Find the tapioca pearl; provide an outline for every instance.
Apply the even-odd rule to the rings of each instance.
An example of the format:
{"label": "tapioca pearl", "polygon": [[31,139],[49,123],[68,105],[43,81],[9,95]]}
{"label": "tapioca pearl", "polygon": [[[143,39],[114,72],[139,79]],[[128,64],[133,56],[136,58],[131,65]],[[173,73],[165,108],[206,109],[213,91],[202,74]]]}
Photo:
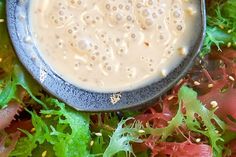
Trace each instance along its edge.
{"label": "tapioca pearl", "polygon": [[105,42],[108,41],[109,41],[109,37],[108,32],[107,32],[103,30],[98,30],[97,32],[96,30],[95,37],[98,41],[104,42],[105,40]]}
{"label": "tapioca pearl", "polygon": [[163,28],[163,26],[162,25],[158,25],[157,28],[160,32]]}
{"label": "tapioca pearl", "polygon": [[150,57],[141,56],[140,58],[141,62],[142,62],[149,66],[154,64],[152,63],[154,62],[153,59],[149,58]]}
{"label": "tapioca pearl", "polygon": [[103,23],[103,18],[101,14],[97,11],[93,10],[94,11],[87,12],[87,13],[83,15],[83,21],[89,26],[95,26],[99,25]]}
{"label": "tapioca pearl", "polygon": [[122,56],[128,53],[128,48],[125,46],[120,46],[120,47],[116,49],[116,53],[118,56]]}
{"label": "tapioca pearl", "polygon": [[166,11],[162,8],[159,8],[157,11],[158,16],[159,15],[163,15],[165,12]]}
{"label": "tapioca pearl", "polygon": [[153,12],[152,15],[152,16],[155,20],[158,16],[157,13]]}
{"label": "tapioca pearl", "polygon": [[180,12],[182,11],[176,10],[173,12],[173,17],[176,18],[180,18],[182,13]]}
{"label": "tapioca pearl", "polygon": [[143,30],[144,29],[152,28],[154,25],[155,24],[153,19],[151,18],[143,18],[139,20],[140,26]]}
{"label": "tapioca pearl", "polygon": [[165,34],[160,34],[159,37],[160,40],[163,41],[167,39],[165,38],[167,38]]}
{"label": "tapioca pearl", "polygon": [[94,70],[94,66],[95,66],[93,62],[92,64],[91,60],[88,64],[87,62],[86,69],[90,71]]}
{"label": "tapioca pearl", "polygon": [[114,44],[117,46],[119,46],[123,41],[124,40],[120,37],[116,37],[114,40]]}
{"label": "tapioca pearl", "polygon": [[66,33],[69,35],[71,35],[76,39],[77,38],[77,34],[76,33],[83,30],[83,26],[77,23],[70,23],[72,24],[68,24],[70,25],[65,28],[66,29]]}
{"label": "tapioca pearl", "polygon": [[89,49],[89,43],[85,40],[79,40],[81,41],[77,41],[79,42],[77,43],[79,48],[82,50],[86,50]]}
{"label": "tapioca pearl", "polygon": [[121,46],[127,47],[127,39],[126,41],[125,36],[123,37],[118,36],[109,43],[114,45],[111,47],[116,48],[123,47]]}
{"label": "tapioca pearl", "polygon": [[136,8],[139,9],[143,7],[144,5],[143,4],[139,2],[140,3],[136,3]]}
{"label": "tapioca pearl", "polygon": [[109,15],[109,17],[111,24],[120,24],[130,21],[128,22],[132,22],[133,18],[131,15],[132,15],[132,11],[133,9],[131,4],[127,3],[127,1],[119,1],[118,3],[116,2],[112,2],[108,4],[105,4],[106,11],[105,12],[108,17]]}
{"label": "tapioca pearl", "polygon": [[78,61],[76,61],[74,65],[74,70],[77,70],[75,71],[79,70],[79,68],[83,65],[82,62]]}
{"label": "tapioca pearl", "polygon": [[95,78],[95,82],[98,86],[102,87],[106,86],[105,85],[104,81],[96,79]]}
{"label": "tapioca pearl", "polygon": [[146,57],[144,56],[140,56],[141,61],[145,61]]}
{"label": "tapioca pearl", "polygon": [[154,26],[156,21],[152,16],[152,15],[151,11],[145,8],[146,9],[142,9],[141,12],[140,12],[136,14],[136,18],[138,22],[139,23],[141,28],[145,29],[150,28]]}
{"label": "tapioca pearl", "polygon": [[146,17],[150,15],[150,10],[146,9],[143,9],[142,12],[142,16]]}
{"label": "tapioca pearl", "polygon": [[[115,54],[114,55],[115,51],[110,45],[106,45],[104,54],[107,58],[108,59],[112,60],[113,59]],[[104,52],[104,49],[103,50]]]}
{"label": "tapioca pearl", "polygon": [[177,31],[182,31],[183,30],[183,26],[179,24],[179,25],[176,26]]}
{"label": "tapioca pearl", "polygon": [[112,64],[108,63],[109,62],[104,62],[102,65],[103,72],[104,71],[107,73],[109,73],[113,71],[113,69]]}
{"label": "tapioca pearl", "polygon": [[126,11],[130,11],[131,10],[131,6],[130,5],[126,5],[125,8]]}
{"label": "tapioca pearl", "polygon": [[125,25],[127,23],[132,23],[134,20],[132,16],[128,13],[121,11],[116,11],[118,12],[111,13],[109,14],[110,24],[115,26],[118,25]]}
{"label": "tapioca pearl", "polygon": [[126,17],[126,21],[129,22],[134,22],[133,17],[129,15],[127,16]]}
{"label": "tapioca pearl", "polygon": [[124,16],[120,13],[116,13],[115,16],[115,21],[118,22],[122,21],[123,17]]}
{"label": "tapioca pearl", "polygon": [[102,54],[98,51],[95,51],[94,54],[98,57]]}
{"label": "tapioca pearl", "polygon": [[151,6],[154,5],[154,1],[152,0],[148,0],[147,3],[150,7]]}
{"label": "tapioca pearl", "polygon": [[69,2],[68,2],[70,7],[77,8],[83,9],[81,8],[85,9],[87,7],[88,3],[85,1],[87,0],[69,0]]}
{"label": "tapioca pearl", "polygon": [[68,4],[67,1],[61,0],[57,0],[57,4],[56,2],[52,7],[53,9],[60,10],[66,10],[68,8]]}
{"label": "tapioca pearl", "polygon": [[130,31],[129,33],[125,34],[125,36],[128,40],[130,43],[143,43],[144,39],[144,33],[140,32],[141,31],[137,31],[133,30],[135,31]]}
{"label": "tapioca pearl", "polygon": [[185,28],[185,24],[183,22],[179,22],[177,21],[176,25],[175,23],[175,28],[177,32],[183,32]]}
{"label": "tapioca pearl", "polygon": [[168,50],[167,48],[167,54],[170,55],[174,53],[174,49],[172,45]]}
{"label": "tapioca pearl", "polygon": [[109,58],[107,56],[103,56],[101,57],[102,61],[105,61]]}
{"label": "tapioca pearl", "polygon": [[50,18],[49,20],[51,25],[54,26],[59,27],[63,26],[69,22],[71,20],[72,16],[72,15],[68,13],[64,13],[62,16],[60,13],[60,9],[56,14],[55,12],[49,13],[49,18]]}
{"label": "tapioca pearl", "polygon": [[128,33],[134,29],[135,28],[134,24],[130,23],[125,23],[122,27],[123,30]]}
{"label": "tapioca pearl", "polygon": [[56,40],[56,46],[57,48],[61,48],[61,49],[65,47],[65,45],[64,40],[60,39]]}
{"label": "tapioca pearl", "polygon": [[107,3],[105,5],[105,9],[108,10],[112,9],[111,8],[111,4]]}
{"label": "tapioca pearl", "polygon": [[163,58],[168,58],[175,53],[176,49],[174,49],[174,47],[169,43],[170,44],[166,44],[166,46],[163,50]]}
{"label": "tapioca pearl", "polygon": [[92,41],[88,38],[78,38],[78,40],[75,40],[69,41],[70,46],[78,51],[78,52],[83,53],[87,53],[91,52],[93,45],[92,46]]}
{"label": "tapioca pearl", "polygon": [[150,73],[153,73],[157,70],[153,67],[150,67],[149,70]]}
{"label": "tapioca pearl", "polygon": [[79,75],[78,80],[79,80],[83,82],[86,82],[91,81],[87,78],[81,77]]}
{"label": "tapioca pearl", "polygon": [[125,68],[126,72],[128,78],[134,78],[135,77],[137,73],[137,69],[134,67],[127,67]]}
{"label": "tapioca pearl", "polygon": [[118,7],[119,9],[123,9],[124,7],[124,5],[123,4],[119,4]]}

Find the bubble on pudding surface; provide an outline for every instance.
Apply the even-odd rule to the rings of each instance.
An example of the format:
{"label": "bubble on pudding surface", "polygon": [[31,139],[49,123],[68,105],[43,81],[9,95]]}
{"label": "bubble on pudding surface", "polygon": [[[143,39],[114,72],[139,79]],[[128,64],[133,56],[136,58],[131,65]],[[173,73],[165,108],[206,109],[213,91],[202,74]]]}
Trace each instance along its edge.
{"label": "bubble on pudding surface", "polygon": [[92,39],[91,39],[88,37],[83,37],[82,35],[78,35],[78,39],[76,40],[69,40],[69,45],[72,49],[76,50],[78,54],[83,55],[88,55],[93,48],[93,43]]}
{"label": "bubble on pudding surface", "polygon": [[157,13],[156,10],[149,6],[145,6],[147,5],[140,3],[138,3],[135,5],[139,7],[137,9],[136,7],[135,13],[137,21],[140,25],[141,28],[146,29],[153,28],[156,24],[157,17]]}

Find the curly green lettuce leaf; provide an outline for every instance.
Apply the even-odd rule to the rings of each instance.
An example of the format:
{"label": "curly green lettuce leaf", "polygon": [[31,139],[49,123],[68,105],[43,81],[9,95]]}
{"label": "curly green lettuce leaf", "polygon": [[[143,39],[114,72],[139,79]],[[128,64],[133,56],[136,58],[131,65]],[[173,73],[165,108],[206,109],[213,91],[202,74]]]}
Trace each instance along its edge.
{"label": "curly green lettuce leaf", "polygon": [[144,129],[146,134],[150,134],[155,136],[159,136],[160,137],[160,141],[164,141],[168,138],[167,137],[171,136],[176,129],[177,128],[183,124],[184,117],[181,110],[181,106],[180,104],[178,110],[176,114],[172,119],[172,120],[168,122],[168,126],[167,126],[163,128],[153,128],[149,126],[148,127]]}
{"label": "curly green lettuce leaf", "polygon": [[91,154],[96,154],[96,156],[102,155],[108,146],[110,139],[109,137],[111,137],[117,125],[120,121],[117,116],[111,113],[105,113],[103,114],[96,114],[97,119],[98,121],[94,123],[91,120],[91,125],[93,132],[101,133],[103,135],[101,136],[96,136],[95,133],[92,137],[91,150]]}
{"label": "curly green lettuce leaf", "polygon": [[42,89],[32,78],[20,65],[16,64],[15,64],[12,70],[12,73],[8,75],[7,76],[6,74],[4,79],[0,81],[1,88],[0,97],[0,107],[3,107],[9,103],[10,101],[15,100],[21,103],[21,100],[19,99],[20,95],[20,93],[17,93],[20,91],[20,87],[26,90],[31,97],[38,103],[47,108],[45,104],[37,98],[35,97]]}
{"label": "curly green lettuce leaf", "polygon": [[1,0],[3,1],[0,1],[0,18],[3,22],[0,22],[0,79],[0,108],[5,107],[11,100],[15,100],[19,102],[20,102],[19,95],[20,88],[24,88],[30,95],[34,100],[45,107],[46,107],[40,100],[35,97],[41,90],[41,88],[33,79],[22,67],[16,57],[14,53],[14,50],[11,43],[7,30],[5,15],[5,1]]}
{"label": "curly green lettuce leaf", "polygon": [[[32,118],[32,122],[35,129],[35,132],[32,134],[26,131],[22,131],[27,135],[27,137],[21,138],[18,142],[15,150],[11,154],[11,156],[27,157],[32,155],[32,152],[46,144],[50,144],[49,148],[43,151],[51,152],[53,151],[57,157],[75,157],[73,156],[84,157],[89,156],[88,145],[90,141],[89,119],[89,115],[80,113],[70,108],[66,107],[64,103],[60,103],[57,99],[48,98],[45,103],[51,108],[47,110],[42,110],[40,116],[34,112],[30,112]],[[33,154],[34,156],[38,154]],[[48,150],[51,148],[52,150]]]}
{"label": "curly green lettuce leaf", "polygon": [[143,129],[145,131],[144,135],[150,135],[155,137],[159,137],[159,141],[155,141],[156,144],[167,141],[168,137],[170,137],[178,131],[178,127],[182,126],[186,126],[186,129],[192,132],[195,132],[203,135],[209,139],[209,143],[212,147],[216,157],[221,156],[224,146],[224,142],[221,134],[224,134],[226,127],[225,123],[214,114],[215,110],[210,110],[205,107],[199,100],[195,91],[183,85],[178,92],[179,107],[177,112],[173,118],[169,121],[167,126],[162,128],[153,128],[147,124],[147,127]]}
{"label": "curly green lettuce leaf", "polygon": [[15,150],[11,153],[11,156],[24,157],[32,156],[32,153],[35,148],[37,148],[37,146],[44,143],[46,139],[46,138],[50,137],[49,129],[48,127],[41,117],[40,117],[34,112],[30,112],[32,119],[32,123],[35,129],[35,133],[33,134],[32,134],[29,132],[22,130],[20,130],[28,136],[26,137],[20,138],[20,139],[17,143]]}
{"label": "curly green lettuce leaf", "polygon": [[141,123],[135,122],[131,125],[125,125],[125,124],[129,119],[126,120],[121,120],[113,134],[110,139],[110,142],[103,155],[103,157],[111,157],[119,153],[120,152],[126,152],[126,156],[128,156],[128,154],[134,154],[133,151],[131,144],[131,142],[135,142],[138,143],[143,141],[137,137],[139,137],[139,131],[142,127]]}
{"label": "curly green lettuce leaf", "polygon": [[220,46],[224,46],[231,47],[231,46],[236,47],[236,18],[235,20],[236,14],[236,8],[235,10],[236,5],[236,1],[234,0],[229,0],[221,1],[223,0],[215,1],[212,0],[210,4],[211,5],[207,7],[208,16],[207,17],[207,25],[206,36],[201,54],[202,57],[209,53],[210,53],[212,45],[213,46],[217,46],[220,51]]}
{"label": "curly green lettuce leaf", "polygon": [[220,29],[221,28],[207,26],[206,32],[206,36],[205,38],[203,47],[201,51],[200,56],[203,57],[209,53],[210,52],[213,45],[217,47],[220,52],[221,50],[221,48],[219,48],[223,45],[228,45],[226,44],[230,43],[236,39],[235,36],[229,34],[224,32],[224,31]]}
{"label": "curly green lettuce leaf", "polygon": [[[60,106],[60,110],[45,110],[41,111],[42,114],[56,116],[58,119],[58,125],[55,126],[51,125],[51,131],[52,129],[51,136],[55,135],[56,139],[52,138],[49,142],[53,144],[54,142],[54,148],[55,154],[59,157],[64,157],[83,156],[87,156],[88,154],[88,149],[87,151],[88,144],[90,140],[89,119],[89,114],[83,114],[73,110],[73,109],[65,107],[65,103],[60,103],[58,100],[50,98],[47,102],[56,106]],[[68,136],[68,132],[72,132],[69,134]]]}
{"label": "curly green lettuce leaf", "polygon": [[179,102],[181,104],[185,107],[186,111],[185,115],[184,113],[185,118],[185,122],[189,130],[200,133],[208,137],[214,151],[215,157],[220,156],[222,155],[223,145],[223,139],[222,139],[220,134],[219,133],[220,131],[223,132],[225,131],[226,127],[225,123],[217,117],[214,113],[216,111],[211,111],[209,110],[198,100],[196,92],[190,88],[183,86],[180,90],[178,94]]}

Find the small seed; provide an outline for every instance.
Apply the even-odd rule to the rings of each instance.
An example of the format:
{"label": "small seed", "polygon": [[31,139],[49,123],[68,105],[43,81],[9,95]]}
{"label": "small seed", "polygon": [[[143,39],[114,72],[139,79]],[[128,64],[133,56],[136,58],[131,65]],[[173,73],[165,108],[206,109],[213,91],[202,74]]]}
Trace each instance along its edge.
{"label": "small seed", "polygon": [[145,133],[145,130],[138,130],[138,133],[142,134]]}
{"label": "small seed", "polygon": [[211,88],[215,85],[212,84],[208,84],[208,88]]}
{"label": "small seed", "polygon": [[42,157],[46,157],[47,153],[47,151],[45,151],[42,153]]}
{"label": "small seed", "polygon": [[53,116],[51,115],[46,115],[45,118],[51,118]]}
{"label": "small seed", "polygon": [[202,139],[198,138],[196,140],[197,143],[201,142],[201,140]]}
{"label": "small seed", "polygon": [[212,107],[212,108],[216,108],[218,105],[219,104],[215,101],[211,101],[210,103]]}
{"label": "small seed", "polygon": [[229,76],[229,78],[231,81],[235,81],[234,77],[233,76]]}
{"label": "small seed", "polygon": [[94,141],[93,140],[90,142],[90,146],[93,146],[94,145]]}
{"label": "small seed", "polygon": [[194,81],[194,85],[199,86],[200,84],[200,82],[196,81]]}
{"label": "small seed", "polygon": [[168,76],[167,75],[167,71],[164,69],[161,70],[161,75],[164,77]]}
{"label": "small seed", "polygon": [[95,136],[101,137],[102,135],[103,134],[99,132],[94,134],[97,135]]}
{"label": "small seed", "polygon": [[31,130],[32,133],[36,131],[35,130],[37,129],[33,128]]}

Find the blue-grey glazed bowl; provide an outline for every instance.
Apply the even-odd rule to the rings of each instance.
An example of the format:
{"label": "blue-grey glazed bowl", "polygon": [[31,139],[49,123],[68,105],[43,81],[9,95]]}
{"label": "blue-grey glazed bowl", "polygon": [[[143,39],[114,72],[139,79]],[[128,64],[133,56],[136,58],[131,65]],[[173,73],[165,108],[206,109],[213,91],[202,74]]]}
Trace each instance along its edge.
{"label": "blue-grey glazed bowl", "polygon": [[46,90],[50,93],[66,103],[70,106],[80,111],[98,112],[105,111],[113,111],[134,108],[146,107],[152,104],[164,93],[168,90],[182,78],[193,63],[195,58],[197,57],[203,42],[206,26],[205,0],[199,0],[199,4],[201,7],[201,19],[199,22],[199,27],[193,28],[198,35],[198,36],[193,42],[190,53],[189,53],[179,66],[174,69],[166,78],[142,88],[131,91],[116,93],[99,93],[87,91],[79,88],[67,82],[62,78],[55,74],[39,55],[39,50],[27,37],[31,36],[31,32],[28,15],[29,3],[30,0],[7,0],[7,20],[9,33],[17,55],[22,63],[35,80],[37,80],[43,87]]}

